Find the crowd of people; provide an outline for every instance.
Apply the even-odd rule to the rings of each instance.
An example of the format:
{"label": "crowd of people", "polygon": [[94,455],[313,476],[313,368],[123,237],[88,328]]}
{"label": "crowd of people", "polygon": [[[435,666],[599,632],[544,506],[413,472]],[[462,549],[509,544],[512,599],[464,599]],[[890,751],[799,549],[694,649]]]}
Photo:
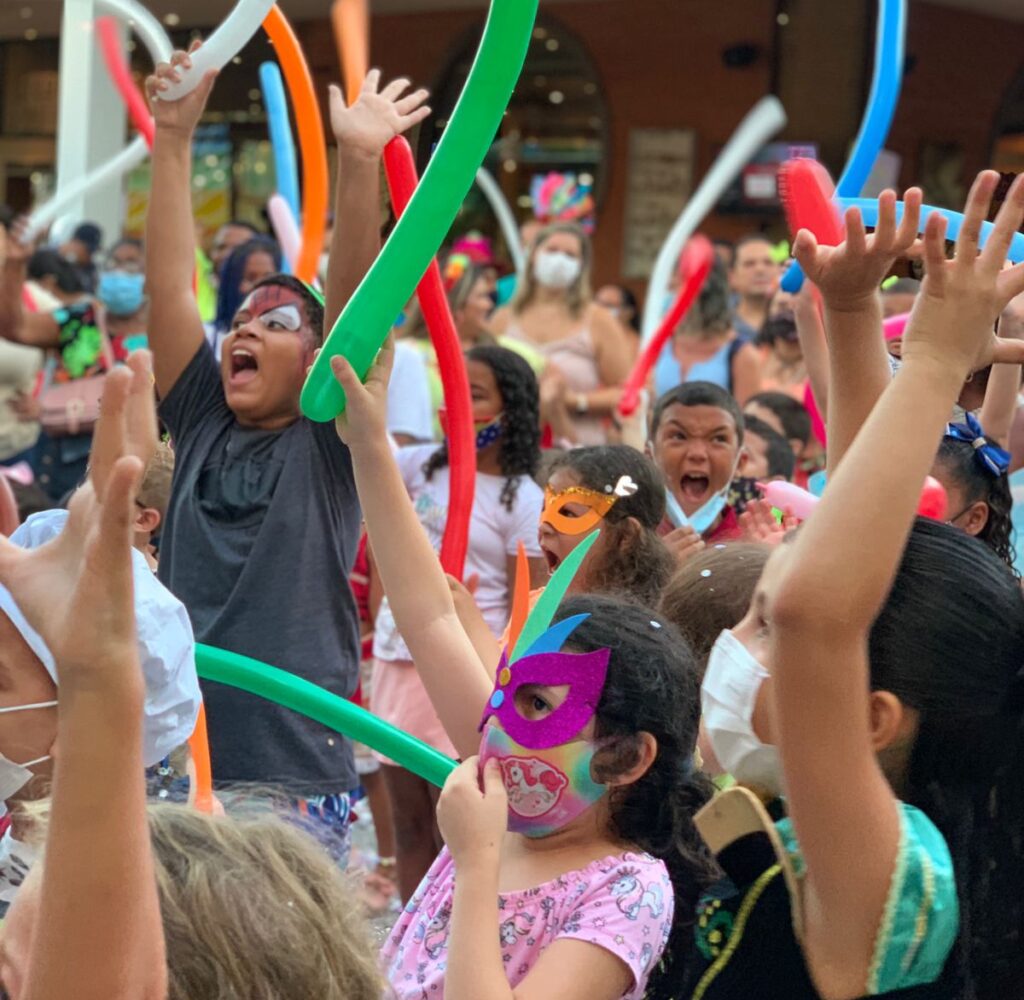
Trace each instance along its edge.
{"label": "crowd of people", "polygon": [[[1015,559],[1009,475],[1023,464],[1024,265],[1005,261],[1024,218],[1024,180],[997,194],[998,174],[977,176],[954,248],[938,215],[922,220],[920,190],[882,194],[873,232],[850,210],[843,244],[827,248],[802,230],[791,249],[809,279],[796,296],[779,289],[789,259],[762,233],[722,245],[700,294],[651,372],[639,418],[620,418],[621,388],[640,350],[640,302],[622,283],[593,290],[590,237],[575,221],[531,219],[523,228],[526,269],[510,276],[476,235],[445,248],[442,272],[466,363],[476,435],[475,490],[464,579],[446,576],[437,559],[449,514],[451,461],[438,361],[417,304],[409,302],[363,382],[342,356],[330,362],[348,403],[335,423],[304,418],[298,399],[317,350],[381,249],[381,158],[386,144],[427,117],[426,93],[372,71],[351,107],[331,88],[337,183],[320,290],[284,273],[278,244],[249,222],[225,223],[203,253],[191,211],[192,142],[216,74],[176,101],[158,98],[191,59],[180,51],[146,80],[156,128],[145,240],[112,240],[85,222],[63,246],[25,244],[19,219],[0,219],[0,522],[0,781],[6,814],[0,825],[0,995],[19,1000],[158,998],[693,1000],[1024,997],[1024,596]],[[196,642],[256,658],[349,699],[458,762],[442,790],[399,761],[270,700],[196,677]],[[196,769],[187,747],[203,704],[216,794],[212,812],[196,809]],[[354,808],[371,815],[379,853],[372,871],[348,872]],[[765,495],[774,481],[822,493],[809,515],[780,508]],[[917,515],[927,476],[942,485],[944,515]],[[384,946],[372,940],[365,916],[391,914]],[[911,313],[899,337],[883,338],[883,318]]]}

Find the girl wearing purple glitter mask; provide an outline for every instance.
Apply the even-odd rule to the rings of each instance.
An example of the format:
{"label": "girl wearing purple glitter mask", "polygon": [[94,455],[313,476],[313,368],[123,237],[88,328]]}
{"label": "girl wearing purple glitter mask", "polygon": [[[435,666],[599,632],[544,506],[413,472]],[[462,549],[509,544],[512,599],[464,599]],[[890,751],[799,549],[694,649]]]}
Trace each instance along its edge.
{"label": "girl wearing purple glitter mask", "polygon": [[338,430],[349,446],[375,557],[393,612],[444,727],[465,762],[450,776],[437,815],[446,844],[399,920],[381,956],[397,998],[435,997],[510,1000],[515,997],[591,1000],[670,996],[671,970],[659,962],[670,940],[682,943],[692,934],[692,903],[715,874],[692,824],[692,812],[708,799],[710,787],[693,765],[699,708],[695,662],[676,631],[642,607],[592,595],[558,603],[594,538],[582,543],[562,562],[530,617],[517,621],[495,677],[482,665],[457,617],[448,585],[414,513],[385,439],[386,385],[393,351],[388,345],[363,387],[342,358],[333,367],[349,401]]}

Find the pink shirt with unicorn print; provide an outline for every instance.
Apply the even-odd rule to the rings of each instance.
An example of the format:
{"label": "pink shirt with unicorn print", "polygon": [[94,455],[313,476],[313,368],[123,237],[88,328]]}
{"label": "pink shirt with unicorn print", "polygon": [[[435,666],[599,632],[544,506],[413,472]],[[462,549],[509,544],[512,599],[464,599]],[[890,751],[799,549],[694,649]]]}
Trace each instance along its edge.
{"label": "pink shirt with unicorn print", "polygon": [[[664,863],[646,854],[628,852],[606,857],[534,888],[499,895],[499,934],[507,979],[513,988],[525,978],[544,949],[560,937],[588,941],[613,953],[630,968],[635,981],[623,1000],[639,1000],[667,942],[673,918],[673,889]],[[443,999],[455,869],[446,847],[439,855],[398,920],[380,955],[394,996],[398,1000]]]}

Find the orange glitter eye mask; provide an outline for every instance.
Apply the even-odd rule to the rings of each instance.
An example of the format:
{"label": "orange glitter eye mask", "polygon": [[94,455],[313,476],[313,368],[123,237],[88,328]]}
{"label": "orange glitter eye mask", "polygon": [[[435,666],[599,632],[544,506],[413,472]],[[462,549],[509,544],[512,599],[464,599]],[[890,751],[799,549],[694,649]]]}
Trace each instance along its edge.
{"label": "orange glitter eye mask", "polygon": [[[622,476],[614,488],[607,486],[605,492],[577,486],[569,487],[556,493],[548,485],[545,489],[545,502],[540,523],[546,523],[562,534],[574,535],[587,533],[599,524],[621,497],[633,495],[639,489],[629,476]],[[576,513],[566,510],[571,503],[588,508],[585,512]]]}

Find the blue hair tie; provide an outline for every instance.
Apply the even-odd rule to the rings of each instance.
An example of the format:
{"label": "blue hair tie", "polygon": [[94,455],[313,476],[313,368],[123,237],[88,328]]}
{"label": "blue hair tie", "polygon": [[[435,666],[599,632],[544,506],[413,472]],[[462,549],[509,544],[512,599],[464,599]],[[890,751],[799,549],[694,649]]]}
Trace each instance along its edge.
{"label": "blue hair tie", "polygon": [[979,422],[971,413],[966,412],[964,424],[956,424],[950,423],[946,425],[945,438],[972,444],[975,457],[992,476],[998,477],[1007,473],[1010,465],[1011,455],[999,446],[989,443]]}

